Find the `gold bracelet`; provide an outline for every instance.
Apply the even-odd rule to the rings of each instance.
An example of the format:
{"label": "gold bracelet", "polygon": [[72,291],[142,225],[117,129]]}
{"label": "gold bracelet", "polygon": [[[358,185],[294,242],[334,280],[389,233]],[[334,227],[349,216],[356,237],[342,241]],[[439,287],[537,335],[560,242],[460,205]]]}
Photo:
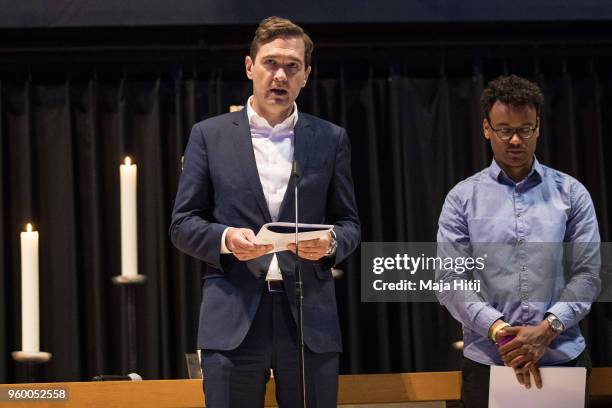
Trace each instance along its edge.
{"label": "gold bracelet", "polygon": [[491,340],[496,344],[498,344],[496,337],[498,333],[498,332],[507,327],[510,327],[511,325],[505,322],[504,323],[499,325],[494,328],[491,334]]}

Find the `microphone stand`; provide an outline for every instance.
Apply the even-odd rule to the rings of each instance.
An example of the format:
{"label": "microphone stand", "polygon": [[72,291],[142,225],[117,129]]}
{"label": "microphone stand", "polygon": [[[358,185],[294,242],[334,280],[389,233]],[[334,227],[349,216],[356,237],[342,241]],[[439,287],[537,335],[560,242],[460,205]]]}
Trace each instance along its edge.
{"label": "microphone stand", "polygon": [[295,273],[295,294],[297,318],[297,334],[299,369],[299,386],[302,408],[306,408],[306,386],[305,369],[304,346],[303,310],[303,285],[301,273],[301,263],[299,258],[298,219],[298,191],[299,171],[297,161],[294,160],[292,167],[292,177],[294,181],[295,218],[295,239],[296,253],[294,269]]}

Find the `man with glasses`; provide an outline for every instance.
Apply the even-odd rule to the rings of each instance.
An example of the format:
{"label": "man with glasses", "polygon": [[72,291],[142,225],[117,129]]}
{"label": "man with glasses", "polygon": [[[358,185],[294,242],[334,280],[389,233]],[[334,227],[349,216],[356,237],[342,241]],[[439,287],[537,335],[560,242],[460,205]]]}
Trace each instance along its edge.
{"label": "man with glasses", "polygon": [[[490,366],[503,364],[514,368],[518,382],[528,388],[534,383],[539,388],[543,386],[538,366],[578,366],[590,368],[591,364],[578,323],[587,315],[600,287],[597,250],[600,239],[595,211],[589,194],[582,184],[570,176],[540,164],[534,154],[539,136],[542,93],[537,85],[523,78],[512,75],[500,77],[490,83],[481,96],[484,138],[491,142],[494,159],[489,167],[460,183],[451,190],[446,199],[440,216],[437,240],[440,252],[448,251],[449,246],[461,246],[466,253],[477,251],[479,247],[497,248],[499,253],[489,253],[486,270],[473,272],[473,276],[466,276],[451,270],[438,270],[436,279],[480,279],[484,289],[482,293],[446,293],[439,296],[440,301],[463,326],[464,352],[462,367],[462,400],[467,408],[486,407],[488,403]],[[550,243],[575,245],[585,243],[579,264],[572,264],[569,276],[565,277],[560,262],[551,262]]]}

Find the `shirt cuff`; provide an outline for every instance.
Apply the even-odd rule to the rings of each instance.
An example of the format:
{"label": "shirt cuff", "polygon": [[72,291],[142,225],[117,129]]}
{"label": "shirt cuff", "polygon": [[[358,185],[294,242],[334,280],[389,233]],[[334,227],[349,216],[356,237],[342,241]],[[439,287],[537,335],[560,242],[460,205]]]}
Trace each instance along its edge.
{"label": "shirt cuff", "polygon": [[554,315],[558,319],[562,322],[564,330],[574,325],[575,314],[572,308],[565,303],[561,302],[557,302],[549,308],[546,312]]}
{"label": "shirt cuff", "polygon": [[227,248],[225,241],[226,234],[230,227],[226,227],[224,231],[223,232],[221,239],[221,248],[220,253],[223,254],[229,254],[233,253]]}
{"label": "shirt cuff", "polygon": [[504,317],[502,313],[495,309],[489,306],[484,306],[478,313],[474,322],[476,331],[484,337],[488,339],[489,330],[495,321]]}
{"label": "shirt cuff", "polygon": [[326,254],[327,257],[331,257],[336,255],[338,245],[337,238],[335,231],[332,229],[331,228],[330,232],[334,241],[336,241],[336,245],[335,246],[330,252]]}

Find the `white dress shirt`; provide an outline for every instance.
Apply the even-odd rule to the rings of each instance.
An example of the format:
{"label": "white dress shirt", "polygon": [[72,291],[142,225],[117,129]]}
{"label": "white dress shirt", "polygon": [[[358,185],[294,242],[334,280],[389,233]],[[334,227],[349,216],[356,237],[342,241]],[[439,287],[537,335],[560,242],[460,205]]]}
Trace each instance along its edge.
{"label": "white dress shirt", "polygon": [[[263,118],[257,114],[251,105],[253,96],[248,99],[246,106],[256,164],[261,184],[272,221],[278,221],[280,206],[284,197],[290,177],[293,159],[294,145],[294,128],[298,118],[298,111],[297,106],[294,102],[293,113],[282,122],[273,127]],[[266,280],[283,280],[276,256],[274,254],[266,276]],[[222,254],[231,253],[225,244],[225,236],[228,229],[227,227],[222,236],[221,249]]]}

